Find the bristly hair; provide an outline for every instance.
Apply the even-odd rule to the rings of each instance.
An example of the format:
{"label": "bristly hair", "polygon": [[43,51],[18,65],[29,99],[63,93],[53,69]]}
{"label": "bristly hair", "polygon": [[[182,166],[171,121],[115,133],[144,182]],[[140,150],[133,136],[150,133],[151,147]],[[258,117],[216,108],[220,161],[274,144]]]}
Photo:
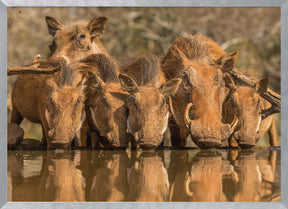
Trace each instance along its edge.
{"label": "bristly hair", "polygon": [[83,76],[79,70],[75,68],[75,62],[70,64],[69,65],[69,61],[64,58],[61,61],[61,68],[59,78],[59,86],[68,85],[73,86],[74,82],[74,81],[79,80],[75,77],[80,75],[83,79]]}
{"label": "bristly hair", "polygon": [[161,66],[168,79],[175,77],[183,71],[183,63],[177,58],[173,52],[175,49],[175,47],[183,53],[184,53],[188,60],[200,60],[206,63],[210,63],[212,64],[216,62],[220,58],[226,55],[226,52],[222,50],[218,44],[210,38],[200,34],[195,35],[191,35],[187,37],[181,37],[176,40],[172,45],[168,51],[168,52],[161,62]]}
{"label": "bristly hair", "polygon": [[115,83],[119,82],[118,75],[117,76],[118,67],[117,63],[110,57],[108,57],[104,54],[94,54],[89,56],[84,59],[80,60],[80,63],[84,64],[86,69],[91,72],[98,75],[105,83]]}
{"label": "bristly hair", "polygon": [[151,84],[154,85],[159,79],[160,73],[162,73],[161,70],[160,65],[160,61],[159,57],[152,55],[148,55],[150,56],[144,56],[135,59],[122,68],[121,73],[124,73],[132,77],[136,82],[139,86],[143,86],[147,84]]}

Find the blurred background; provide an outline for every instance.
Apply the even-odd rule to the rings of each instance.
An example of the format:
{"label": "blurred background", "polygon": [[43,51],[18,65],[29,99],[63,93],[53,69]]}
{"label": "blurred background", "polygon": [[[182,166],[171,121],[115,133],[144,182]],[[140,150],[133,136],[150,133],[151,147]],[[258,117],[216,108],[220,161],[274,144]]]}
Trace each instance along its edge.
{"label": "blurred background", "polygon": [[[213,39],[227,52],[239,51],[240,52],[236,65],[238,69],[248,72],[258,78],[269,77],[270,81],[269,87],[273,90],[280,94],[280,57],[281,45],[280,34],[281,36],[280,8],[194,8],[147,8],[143,7],[129,8],[71,8],[54,8],[50,7],[42,8],[9,8],[8,9],[8,66],[23,66],[31,63],[35,56],[40,53],[44,60],[49,54],[49,45],[53,38],[49,35],[45,20],[45,16],[53,16],[59,19],[61,23],[65,24],[82,19],[90,20],[96,16],[105,16],[109,18],[105,31],[101,39],[103,44],[111,55],[119,62],[123,64],[138,56],[151,53],[160,56],[164,56],[173,41],[178,37],[198,33],[206,35]],[[40,139],[42,135],[41,126],[24,120],[21,125],[24,129],[25,133],[25,138],[35,138]],[[10,120],[11,94],[16,75],[8,77],[8,121]],[[281,123],[280,114],[275,114],[276,124],[279,143],[281,140]],[[259,141],[258,145],[264,146],[268,146],[267,134]]]}

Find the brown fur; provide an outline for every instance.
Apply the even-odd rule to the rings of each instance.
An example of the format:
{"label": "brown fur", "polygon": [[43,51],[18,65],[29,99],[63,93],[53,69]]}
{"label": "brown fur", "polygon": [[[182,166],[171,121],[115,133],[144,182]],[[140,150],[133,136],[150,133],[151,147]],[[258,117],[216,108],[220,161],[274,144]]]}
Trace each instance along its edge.
{"label": "brown fur", "polygon": [[[255,87],[251,87],[246,85],[242,83],[234,84],[234,81],[227,78],[226,80],[231,91],[224,105],[224,121],[231,122],[235,114],[238,118],[239,122],[233,134],[230,138],[230,146],[235,147],[250,147],[255,146],[260,136],[267,132],[268,132],[269,136],[269,141],[271,146],[277,146],[278,144],[276,137],[276,133],[274,120],[273,115],[270,116],[261,121],[260,125],[257,130],[258,123],[261,116],[261,111],[270,107],[271,107],[271,104],[260,96],[261,93],[267,90],[268,83],[266,79],[261,80],[257,83]],[[255,80],[255,78],[251,78]]]}
{"label": "brown fur", "polygon": [[86,64],[85,68],[89,69],[90,73],[88,82],[87,101],[87,105],[86,109],[88,122],[92,130],[100,134],[92,134],[91,139],[92,147],[95,147],[99,141],[99,137],[105,137],[113,147],[127,147],[130,138],[126,131],[127,128],[126,123],[127,118],[125,101],[129,95],[123,91],[122,92],[118,76],[118,67],[114,60],[102,54],[99,54],[90,56],[81,62]]}
{"label": "brown fur", "polygon": [[[58,86],[62,92],[67,91],[69,96],[76,98],[71,105],[77,103],[77,94],[79,97],[79,92],[75,85],[79,83],[79,79],[83,79],[83,76],[70,71],[73,67],[65,69],[63,72],[57,73],[54,76],[50,75],[24,75],[17,77],[12,94],[12,99],[13,107],[11,121],[15,123],[20,124],[24,117],[32,121],[32,122],[41,123],[43,131],[43,139],[45,142],[48,136],[49,127],[45,115],[45,110],[47,107],[49,99],[53,92],[59,91],[53,87],[49,84],[54,83],[52,86]],[[45,67],[46,65],[50,65],[54,66],[63,56],[67,58],[71,61],[79,59],[95,52],[106,51],[102,46],[97,36],[103,33],[107,18],[101,17],[92,19],[89,24],[87,23],[77,24],[70,26],[64,26],[56,18],[46,17],[46,20],[49,32],[53,37],[53,46],[51,50],[52,56],[46,61],[40,62],[40,66]],[[58,128],[55,130],[49,135],[54,136],[58,136],[54,131],[65,132],[73,127],[68,127],[68,121],[75,122],[80,120],[82,114],[76,114],[77,117],[70,115],[69,120],[65,121],[66,126],[58,130]],[[55,145],[59,144],[62,148],[63,143],[66,145],[70,143],[71,138],[70,134],[66,134],[66,138],[61,139],[59,143],[57,141],[53,142]],[[67,98],[63,95],[62,101],[55,98],[57,103],[63,103]],[[74,95],[67,90],[63,89],[75,89],[76,95]],[[54,118],[49,119],[52,121],[61,115],[55,113]],[[48,140],[48,148],[51,144]],[[59,136],[63,136],[60,132]]]}
{"label": "brown fur", "polygon": [[50,46],[51,56],[56,57],[66,56],[73,60],[83,58],[90,54],[103,53],[108,54],[107,51],[100,41],[99,37],[103,32],[107,21],[107,17],[100,17],[92,19],[90,22],[84,21],[79,21],[73,24],[67,25],[63,25],[55,18],[50,17],[46,17],[46,21],[48,26],[49,32],[53,37],[52,43]]}
{"label": "brown fur", "polygon": [[143,56],[139,58],[134,59],[133,61],[129,63],[121,69],[121,73],[127,74],[128,75],[132,77],[137,84],[139,86],[143,86],[147,85],[154,86],[158,88],[165,83],[166,80],[164,75],[162,71],[161,70],[159,57],[151,55],[149,56]]}
{"label": "brown fur", "polygon": [[[78,143],[79,131],[83,118],[84,101],[85,99],[83,88],[83,78],[82,74],[64,65],[61,69],[61,74],[68,70],[70,74],[69,80],[66,80],[60,84],[55,83],[53,76],[25,75],[21,76],[16,80],[12,94],[12,101],[13,107],[11,119],[12,123],[20,124],[24,117],[33,122],[41,123],[43,131],[43,142],[47,143],[47,148],[62,147],[69,147],[73,139],[75,139],[75,143]],[[30,82],[26,82],[28,78]]]}
{"label": "brown fur", "polygon": [[[223,124],[221,120],[222,116],[222,106],[225,95],[225,83],[223,77],[223,73],[233,69],[237,53],[227,54],[211,39],[202,35],[190,35],[189,37],[177,39],[172,45],[167,54],[162,61],[162,68],[165,73],[166,78],[182,78],[182,82],[175,96],[172,97],[172,103],[175,123],[171,123],[172,146],[185,146],[187,137],[189,132],[193,141],[202,148],[207,148],[220,146],[222,141],[227,139],[230,134],[230,126],[227,124]],[[190,115],[192,121],[189,131],[186,127],[184,119],[184,110],[187,104],[192,102],[193,106]],[[177,126],[174,125],[176,122]]]}
{"label": "brown fur", "polygon": [[127,101],[127,106],[129,113],[127,121],[127,126],[129,133],[133,136],[135,141],[142,147],[149,148],[157,147],[163,140],[163,135],[167,128],[168,118],[169,114],[167,100],[169,96],[174,94],[177,90],[181,81],[180,79],[174,79],[170,80],[165,83],[165,78],[160,68],[159,58],[151,55],[147,57],[145,56],[139,58],[130,63],[125,67],[124,67],[119,76],[122,88],[126,92],[131,93]]}

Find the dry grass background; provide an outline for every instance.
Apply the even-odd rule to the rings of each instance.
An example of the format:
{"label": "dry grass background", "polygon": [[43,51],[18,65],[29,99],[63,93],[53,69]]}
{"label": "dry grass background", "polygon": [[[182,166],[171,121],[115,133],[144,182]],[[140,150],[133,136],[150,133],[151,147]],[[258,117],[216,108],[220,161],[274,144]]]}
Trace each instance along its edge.
{"label": "dry grass background", "polygon": [[[171,43],[179,36],[185,36],[191,33],[201,33],[210,37],[216,41],[222,48],[229,52],[236,51],[241,51],[236,66],[239,70],[247,70],[257,77],[270,77],[270,88],[280,93],[280,36],[281,28],[279,8],[143,8],[57,8],[48,7],[44,8],[8,8],[8,66],[22,66],[30,63],[37,54],[41,54],[43,59],[49,55],[49,45],[52,39],[48,32],[45,20],[45,16],[52,16],[56,17],[63,23],[67,23],[83,19],[89,20],[96,16],[107,16],[109,21],[101,40],[112,56],[122,64],[138,56],[151,53],[161,56],[165,54]],[[21,125],[25,131],[25,137],[40,138],[42,134],[40,126],[30,123],[25,120]],[[10,96],[16,76],[8,77],[8,101],[10,100]],[[275,115],[278,135],[280,141],[280,114]],[[261,140],[260,145],[267,145],[266,140]],[[8,121],[11,115],[8,114]]]}

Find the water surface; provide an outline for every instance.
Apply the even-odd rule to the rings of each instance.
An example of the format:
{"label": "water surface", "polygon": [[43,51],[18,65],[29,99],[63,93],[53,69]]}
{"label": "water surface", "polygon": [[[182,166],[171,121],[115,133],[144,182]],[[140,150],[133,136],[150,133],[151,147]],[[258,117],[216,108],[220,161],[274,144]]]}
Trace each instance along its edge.
{"label": "water surface", "polygon": [[162,150],[138,152],[97,150],[79,150],[65,151],[61,150],[49,151],[8,151],[8,201],[15,201],[190,201],[281,201],[280,186],[280,151],[265,149],[267,150],[202,150]]}

